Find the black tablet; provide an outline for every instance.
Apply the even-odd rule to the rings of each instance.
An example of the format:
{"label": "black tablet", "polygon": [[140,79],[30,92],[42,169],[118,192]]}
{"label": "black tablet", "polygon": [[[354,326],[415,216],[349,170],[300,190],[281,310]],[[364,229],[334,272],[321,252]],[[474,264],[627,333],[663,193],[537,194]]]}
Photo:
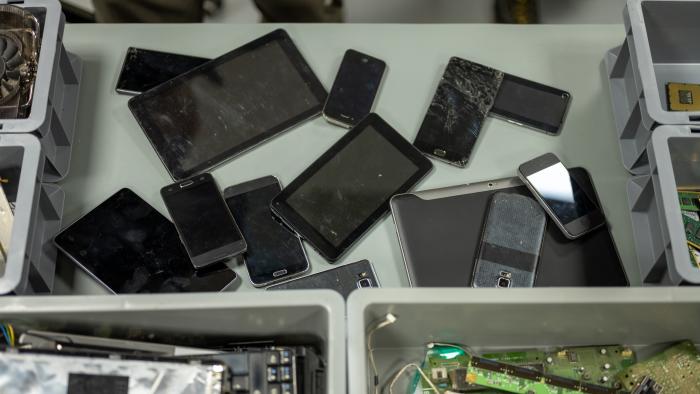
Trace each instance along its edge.
{"label": "black tablet", "polygon": [[57,235],[54,241],[58,248],[106,288],[115,294],[222,291],[236,279],[236,273],[221,263],[201,270],[195,270],[173,224],[150,205],[132,191],[126,188],[119,191]]}
{"label": "black tablet", "polygon": [[283,221],[311,244],[328,260],[335,261],[389,209],[389,200],[393,195],[410,190],[432,167],[432,163],[378,115],[370,114],[336,143],[299,176],[272,201],[272,209]]}
{"label": "black tablet", "polygon": [[270,33],[164,83],[129,100],[129,108],[172,177],[179,180],[209,169],[304,121],[320,114],[326,99],[327,92],[284,30],[276,30]]}

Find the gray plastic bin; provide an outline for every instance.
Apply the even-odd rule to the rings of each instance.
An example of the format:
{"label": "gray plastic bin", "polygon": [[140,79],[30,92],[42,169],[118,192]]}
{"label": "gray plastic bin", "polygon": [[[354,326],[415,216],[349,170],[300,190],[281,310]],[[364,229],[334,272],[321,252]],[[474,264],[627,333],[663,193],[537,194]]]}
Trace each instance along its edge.
{"label": "gray plastic bin", "polygon": [[96,296],[10,297],[0,298],[0,320],[25,327],[30,326],[52,331],[120,338],[130,337],[147,338],[154,342],[163,341],[170,337],[178,338],[177,344],[200,347],[207,338],[225,339],[235,341],[249,341],[259,339],[273,339],[282,344],[314,343],[320,348],[327,363],[326,376],[326,387],[329,394],[346,393],[345,309],[342,297],[336,292],[324,290],[307,291],[268,293],[263,295],[250,293],[226,293],[206,294],[202,293],[116,296]]}
{"label": "gray plastic bin", "polygon": [[628,190],[637,256],[644,282],[678,285],[685,284],[700,284],[700,269],[690,260],[677,192],[678,188],[700,188],[700,135],[694,133],[695,129],[689,126],[660,126],[653,133],[648,149],[651,174],[631,179],[628,185]]}
{"label": "gray plastic bin", "polygon": [[55,182],[65,177],[69,168],[77,110],[80,79],[82,70],[82,62],[78,57],[66,51],[62,42],[65,19],[58,0],[23,0],[12,4],[30,10],[41,21],[41,46],[31,111],[27,119],[0,119],[0,133],[33,133],[38,136],[47,159],[41,178],[47,182]]}
{"label": "gray plastic bin", "polygon": [[64,193],[57,185],[41,184],[39,180],[45,161],[39,140],[31,134],[0,134],[0,177],[8,179],[9,183],[3,185],[3,189],[11,203],[15,203],[14,219],[10,246],[5,267],[0,267],[0,294],[29,294],[50,292],[53,287],[57,251],[51,240],[60,229],[64,197]]}
{"label": "gray plastic bin", "polygon": [[624,18],[626,29],[633,37],[631,49],[635,54],[636,62],[649,114],[654,121],[660,124],[691,125],[700,125],[700,111],[688,112],[668,111],[666,84],[670,82],[693,83],[700,83],[700,23],[700,0],[628,0]]}
{"label": "gray plastic bin", "polygon": [[[348,343],[349,389],[352,394],[368,393],[369,373],[367,342],[367,328],[390,312],[398,317],[396,322],[375,332],[373,339],[374,356],[382,385],[400,368],[409,362],[421,362],[425,354],[425,344],[432,341],[460,343],[469,346],[477,352],[495,350],[543,347],[619,344],[636,347],[690,339],[700,344],[700,293],[693,289],[680,288],[582,289],[561,288],[556,289],[378,289],[352,293],[348,302]],[[415,370],[399,379],[395,392],[403,393]]]}

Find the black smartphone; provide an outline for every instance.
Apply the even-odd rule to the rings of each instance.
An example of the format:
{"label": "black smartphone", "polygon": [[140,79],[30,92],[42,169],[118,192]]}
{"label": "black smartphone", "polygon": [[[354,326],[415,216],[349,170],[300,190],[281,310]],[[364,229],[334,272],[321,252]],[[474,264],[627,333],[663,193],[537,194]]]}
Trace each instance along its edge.
{"label": "black smartphone", "polygon": [[284,228],[282,224],[273,216],[270,205],[274,197],[282,191],[279,181],[273,176],[267,176],[227,188],[224,193],[225,200],[247,243],[247,249],[244,255],[245,264],[251,281],[254,286],[260,287],[291,278],[309,270],[309,264],[306,254],[299,236]]}
{"label": "black smartphone", "polygon": [[503,78],[503,72],[453,56],[447,66],[413,144],[422,152],[431,157],[462,168],[467,165],[485,119],[490,111]]}
{"label": "black smartphone", "polygon": [[516,124],[554,135],[559,134],[563,126],[571,100],[571,95],[565,91],[508,74],[504,74],[503,79],[490,114]]}
{"label": "black smartphone", "polygon": [[492,197],[487,216],[483,229],[479,251],[475,264],[472,279],[472,287],[498,287],[502,288],[517,287],[533,287],[538,263],[544,239],[547,217],[540,205],[533,198],[513,193],[496,192]]}
{"label": "black smartphone", "polygon": [[357,51],[349,49],[345,53],[338,72],[324,107],[323,112],[324,118],[331,123],[349,128],[354,126],[371,112],[376,95],[380,87],[386,67],[386,63],[379,59]]}
{"label": "black smartphone", "polygon": [[129,95],[137,95],[205,63],[211,59],[137,48],[133,47],[129,47],[127,51],[117,83],[116,90],[119,93]]}
{"label": "black smartphone", "polygon": [[224,264],[217,264],[202,270],[195,270],[173,224],[169,220],[131,190],[125,188],[117,192],[87,214],[63,230],[54,239],[55,245],[80,267],[110,291],[117,294],[222,291],[236,279],[236,274]]}
{"label": "black smartphone", "polygon": [[353,290],[360,288],[376,288],[380,287],[373,267],[370,262],[366,260],[357,262],[348,264],[318,273],[299,278],[273,286],[269,287],[268,290],[322,289],[329,289],[338,291],[346,299]]}
{"label": "black smartphone", "polygon": [[213,177],[209,174],[205,173],[165,187],[161,189],[161,195],[177,229],[183,243],[195,268],[200,268],[208,265],[243,253],[246,249],[246,242],[225,202]]}
{"label": "black smartphone", "polygon": [[520,178],[540,203],[550,217],[561,230],[568,239],[575,239],[605,224],[605,216],[593,200],[570,174],[568,170],[554,154],[548,153],[525,163],[519,167],[518,174]]}

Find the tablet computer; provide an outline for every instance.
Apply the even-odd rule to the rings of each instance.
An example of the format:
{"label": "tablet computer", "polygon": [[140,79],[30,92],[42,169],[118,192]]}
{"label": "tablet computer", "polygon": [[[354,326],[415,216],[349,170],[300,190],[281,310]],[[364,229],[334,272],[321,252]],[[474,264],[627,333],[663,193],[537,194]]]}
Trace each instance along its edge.
{"label": "tablet computer", "polygon": [[107,289],[116,294],[141,293],[202,292],[225,290],[236,278],[236,273],[223,264],[216,264],[201,270],[195,270],[173,224],[150,205],[129,189],[123,188],[90,212],[69,226],[56,236],[54,242],[60,250]]}
{"label": "tablet computer", "polygon": [[335,261],[389,209],[389,201],[392,196],[409,190],[432,169],[432,163],[378,115],[370,114],[336,143],[271,201],[273,212],[314,247],[328,260]]}
{"label": "tablet computer", "polygon": [[172,177],[179,180],[209,169],[302,122],[320,114],[328,94],[285,30],[276,30],[164,83],[129,100],[129,108]]}
{"label": "tablet computer", "polygon": [[[504,179],[398,195],[391,200],[391,208],[410,285],[414,287],[469,287],[485,218],[492,195],[498,192],[514,193],[531,196],[530,192],[518,178]],[[604,226],[576,240],[568,240],[553,223],[547,222],[535,283],[535,287],[558,286],[629,286],[628,280],[609,228]],[[590,196],[595,197],[595,202],[599,205],[593,184],[586,170],[582,168],[574,168],[569,171]]]}

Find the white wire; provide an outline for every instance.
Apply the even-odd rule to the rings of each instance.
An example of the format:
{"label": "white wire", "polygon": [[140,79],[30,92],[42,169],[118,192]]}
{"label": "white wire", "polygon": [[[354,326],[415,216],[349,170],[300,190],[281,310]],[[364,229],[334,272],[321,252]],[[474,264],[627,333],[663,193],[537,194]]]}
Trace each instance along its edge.
{"label": "white wire", "polygon": [[367,348],[370,365],[372,369],[372,380],[371,384],[374,388],[373,393],[378,394],[379,392],[379,378],[375,360],[373,354],[372,342],[374,334],[378,330],[383,328],[396,322],[397,318],[394,314],[388,313],[384,319],[374,324],[374,326],[368,331],[367,338]]}
{"label": "white wire", "polygon": [[394,376],[391,381],[389,385],[389,394],[393,394],[393,387],[400,377],[407,369],[411,367],[415,368],[422,377],[428,383],[430,387],[436,394],[440,394],[438,389],[430,379],[422,370],[418,364],[414,363],[409,363],[400,369]]}
{"label": "white wire", "polygon": [[463,345],[450,343],[436,342],[431,342],[427,344],[427,347],[433,349],[431,348],[435,346],[450,347],[454,348],[459,349],[467,353],[467,355],[472,355],[477,354],[468,347]]}

